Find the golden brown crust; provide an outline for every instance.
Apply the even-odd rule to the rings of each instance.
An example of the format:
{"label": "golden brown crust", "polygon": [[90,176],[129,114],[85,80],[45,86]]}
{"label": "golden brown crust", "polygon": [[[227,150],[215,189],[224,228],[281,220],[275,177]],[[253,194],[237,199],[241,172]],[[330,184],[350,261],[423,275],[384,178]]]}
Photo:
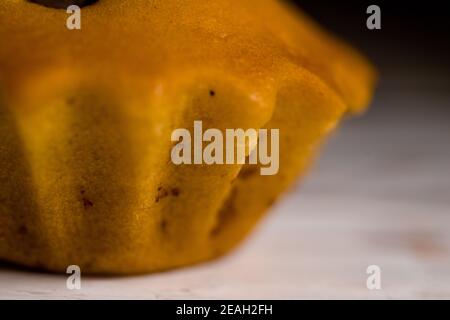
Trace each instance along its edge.
{"label": "golden brown crust", "polygon": [[[160,270],[209,259],[227,251],[242,239],[266,210],[307,166],[320,140],[336,125],[344,112],[362,110],[370,100],[375,78],[373,68],[354,50],[327,34],[302,14],[275,0],[209,1],[166,0],[102,1],[82,9],[82,30],[68,30],[65,25],[67,14],[62,10],[51,9],[23,1],[12,0],[0,2],[0,38],[5,45],[0,46],[0,131],[8,137],[0,148],[0,187],[4,196],[0,208],[0,257],[23,264],[61,271],[70,264],[79,264],[85,272],[110,273],[133,273]],[[173,129],[192,126],[193,120],[203,120],[205,127],[226,128],[279,128],[281,133],[280,173],[272,178],[253,175],[249,166],[175,166],[170,163],[170,134]]]}

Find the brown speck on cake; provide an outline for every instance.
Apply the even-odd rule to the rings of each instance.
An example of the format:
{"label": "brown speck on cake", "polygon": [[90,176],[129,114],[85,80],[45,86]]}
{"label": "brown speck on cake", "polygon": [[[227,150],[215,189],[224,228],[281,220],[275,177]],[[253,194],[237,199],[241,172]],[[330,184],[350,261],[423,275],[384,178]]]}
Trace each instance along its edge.
{"label": "brown speck on cake", "polygon": [[257,174],[259,168],[256,166],[247,166],[249,167],[244,167],[240,172],[238,176],[239,178],[243,179],[247,179]]}
{"label": "brown speck on cake", "polygon": [[181,191],[177,188],[172,188],[171,190],[171,194],[176,197],[179,196],[180,192]]}
{"label": "brown speck on cake", "polygon": [[166,232],[167,230],[167,224],[168,226],[167,220],[163,219],[162,219],[160,223],[160,227],[163,232]]}
{"label": "brown speck on cake", "polygon": [[83,206],[85,209],[89,209],[89,208],[94,206],[93,202],[88,199],[84,197],[83,196],[82,203],[83,201]]}
{"label": "brown speck on cake", "polygon": [[28,229],[25,225],[21,225],[18,230],[19,234],[22,235],[26,235],[28,233]]}
{"label": "brown speck on cake", "polygon": [[161,186],[159,188],[158,186],[157,194],[155,198],[155,202],[157,203],[158,202],[162,199],[168,196],[169,194],[167,190]]}

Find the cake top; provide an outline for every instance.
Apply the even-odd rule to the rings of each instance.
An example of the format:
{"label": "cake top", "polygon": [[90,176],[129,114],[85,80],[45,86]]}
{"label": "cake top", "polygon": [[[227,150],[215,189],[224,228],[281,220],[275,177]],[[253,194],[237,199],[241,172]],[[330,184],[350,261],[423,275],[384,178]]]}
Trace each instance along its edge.
{"label": "cake top", "polygon": [[270,0],[242,0],[238,1],[220,0],[199,1],[185,0],[102,0],[81,9],[81,30],[69,30],[65,23],[70,14],[66,10],[50,8],[22,0],[7,0],[0,3],[0,84],[8,90],[12,90],[34,75],[55,70],[69,74],[86,74],[90,77],[127,81],[139,78],[155,83],[163,79],[187,77],[200,72],[229,75],[241,81],[256,90],[271,90],[287,79],[294,78],[303,73],[313,74],[336,94],[351,111],[357,112],[364,109],[371,97],[375,80],[375,72],[369,62],[357,52],[322,29],[302,12],[282,1]]}

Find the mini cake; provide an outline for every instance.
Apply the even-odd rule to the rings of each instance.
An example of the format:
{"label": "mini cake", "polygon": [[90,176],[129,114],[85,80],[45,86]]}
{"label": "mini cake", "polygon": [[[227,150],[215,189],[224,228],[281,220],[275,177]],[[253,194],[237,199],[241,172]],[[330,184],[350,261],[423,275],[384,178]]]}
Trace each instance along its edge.
{"label": "mini cake", "polygon": [[[178,0],[100,0],[81,9],[81,29],[68,30],[66,22],[70,12],[22,0],[5,0],[0,3],[0,191],[0,259],[27,266],[63,273],[69,265],[78,265],[85,273],[126,274],[158,271],[208,260],[223,254],[240,243],[270,207],[307,168],[322,139],[334,129],[344,114],[361,112],[370,102],[375,80],[374,68],[359,53],[326,32],[304,14],[284,2],[272,0],[216,0],[200,1]],[[280,129],[279,172],[274,175],[260,175],[259,165],[249,164],[220,165],[176,165],[171,160],[171,133],[178,128],[192,128],[194,121],[202,121],[204,128],[233,128]]]}

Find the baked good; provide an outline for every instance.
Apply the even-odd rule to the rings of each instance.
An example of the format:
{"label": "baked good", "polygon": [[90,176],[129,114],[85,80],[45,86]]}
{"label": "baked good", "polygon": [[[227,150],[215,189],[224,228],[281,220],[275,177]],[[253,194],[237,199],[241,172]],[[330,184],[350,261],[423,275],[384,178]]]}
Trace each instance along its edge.
{"label": "baked good", "polygon": [[[321,140],[334,129],[344,114],[361,112],[369,103],[375,82],[375,71],[368,61],[357,52],[322,29],[306,15],[283,2],[272,0],[216,0],[200,1],[178,0],[102,0],[81,9],[81,30],[70,30],[66,28],[67,11],[18,0],[0,2],[0,155],[0,258],[23,265],[61,272],[71,265],[80,265],[82,272],[126,274],[157,271],[207,260],[225,253],[241,241],[279,196],[305,171]],[[205,128],[276,128],[280,130],[280,165],[278,175],[260,176],[257,165],[175,165],[170,161],[171,133],[175,128],[191,128],[194,120],[202,120]]]}

